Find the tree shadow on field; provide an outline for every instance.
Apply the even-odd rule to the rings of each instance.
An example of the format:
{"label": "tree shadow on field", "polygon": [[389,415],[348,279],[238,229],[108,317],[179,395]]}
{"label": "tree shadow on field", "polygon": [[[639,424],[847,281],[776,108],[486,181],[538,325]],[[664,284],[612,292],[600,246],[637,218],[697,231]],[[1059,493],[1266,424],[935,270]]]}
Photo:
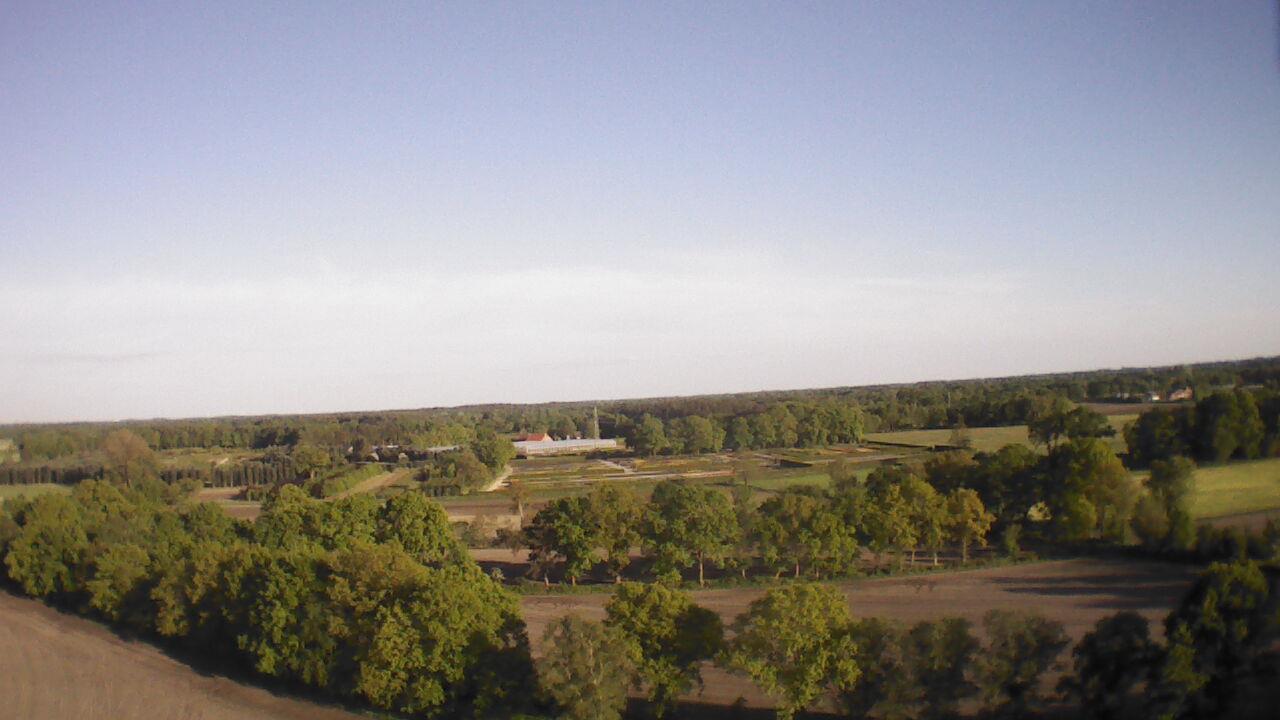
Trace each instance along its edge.
{"label": "tree shadow on field", "polygon": [[1074,598],[1094,598],[1084,606],[1124,610],[1167,610],[1174,607],[1190,586],[1191,576],[1156,576],[1141,572],[1136,578],[1107,574],[1079,575],[1069,577],[1024,579],[1014,578],[994,578],[993,582],[1003,591],[1018,594]]}

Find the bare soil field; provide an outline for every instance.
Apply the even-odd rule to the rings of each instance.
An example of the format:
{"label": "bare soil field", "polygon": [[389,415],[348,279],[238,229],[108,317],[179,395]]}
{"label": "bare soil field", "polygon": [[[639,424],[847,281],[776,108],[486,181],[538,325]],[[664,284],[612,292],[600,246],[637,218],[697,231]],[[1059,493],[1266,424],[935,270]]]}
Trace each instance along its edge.
{"label": "bare soil field", "polygon": [[[1074,559],[968,571],[844,582],[837,586],[845,591],[854,615],[890,617],[908,624],[948,616],[966,616],[979,631],[982,615],[992,609],[1032,610],[1063,623],[1074,644],[1102,617],[1125,609],[1139,612],[1153,622],[1153,634],[1162,635],[1161,620],[1184,593],[1197,572],[1192,566],[1124,560]],[[590,619],[602,619],[609,594],[594,594],[522,597],[522,608],[535,654],[539,651],[542,633],[549,622],[571,612]],[[705,690],[686,699],[693,701],[729,705],[741,697],[751,706],[767,706],[771,703],[749,680],[712,667],[704,670]],[[765,591],[761,588],[694,591],[695,601],[719,613],[727,624]],[[1070,660],[1066,651],[1060,660]]]}
{"label": "bare soil field", "polygon": [[36,601],[0,592],[0,697],[4,698],[3,716],[28,720],[98,720],[139,720],[157,718],[180,720],[251,720],[265,718],[288,720],[352,720],[360,716],[335,708],[281,696],[222,677],[205,675],[171,658],[151,645],[122,639],[94,622],[60,613]]}

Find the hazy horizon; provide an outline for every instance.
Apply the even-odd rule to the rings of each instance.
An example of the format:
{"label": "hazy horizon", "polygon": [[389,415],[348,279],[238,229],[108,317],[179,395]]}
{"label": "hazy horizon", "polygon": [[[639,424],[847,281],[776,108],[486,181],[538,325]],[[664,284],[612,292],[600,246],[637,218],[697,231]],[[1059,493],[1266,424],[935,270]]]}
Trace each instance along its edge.
{"label": "hazy horizon", "polygon": [[767,4],[363,7],[322,4],[62,8],[15,2],[0,12],[0,423],[275,414],[752,392],[1179,364],[1280,354],[1280,53],[1276,2],[1190,3],[771,5]]}

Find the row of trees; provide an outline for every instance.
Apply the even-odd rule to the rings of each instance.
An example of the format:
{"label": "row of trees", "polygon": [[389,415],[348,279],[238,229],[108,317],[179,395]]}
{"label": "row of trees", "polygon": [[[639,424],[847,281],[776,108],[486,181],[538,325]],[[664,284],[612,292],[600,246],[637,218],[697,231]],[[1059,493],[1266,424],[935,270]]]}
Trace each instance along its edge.
{"label": "row of trees", "polygon": [[682,416],[666,420],[646,413],[635,422],[623,415],[615,429],[638,454],[653,455],[660,453],[689,454],[719,451],[723,449],[739,450],[785,447],[812,447],[840,443],[859,443],[863,435],[864,422],[861,409],[855,404],[832,401],[814,403],[777,403],[765,411],[728,417]]}
{"label": "row of trees", "polygon": [[961,487],[943,495],[921,478],[888,470],[874,473],[865,484],[853,478],[838,482],[830,492],[810,487],[791,488],[756,505],[753,489],[745,477],[729,494],[713,486],[670,480],[657,485],[648,501],[613,484],[598,484],[589,495],[556,499],[542,508],[521,535],[536,573],[549,582],[551,569],[560,567],[565,578],[574,584],[601,562],[616,582],[621,580],[636,547],[641,548],[655,577],[675,577],[695,568],[699,582],[704,583],[707,564],[737,571],[745,576],[754,569],[781,575],[828,577],[857,570],[863,547],[878,553],[930,551],[936,564],[938,551],[949,544],[960,548],[964,560],[973,544],[985,544],[992,519],[975,491]]}
{"label": "row of trees", "polygon": [[[1042,676],[1062,666],[1058,658],[1069,643],[1061,624],[1027,612],[992,610],[982,620],[984,643],[978,641],[967,618],[949,617],[905,627],[883,618],[853,618],[845,596],[830,586],[797,582],[770,590],[734,621],[728,639],[718,616],[694,603],[689,595],[662,584],[626,583],[611,597],[602,624],[567,616],[548,627],[538,670],[544,693],[571,718],[617,718],[630,686],[645,693],[661,716],[679,697],[701,683],[702,665],[709,661],[749,677],[776,701],[780,718],[789,718],[822,698],[833,698],[846,718],[953,718],[962,703],[979,699],[993,716],[1023,717],[1042,701]],[[1073,649],[1071,666],[1057,687],[1063,699],[1073,702],[1083,717],[1110,720],[1127,717],[1176,718],[1226,717],[1237,705],[1248,684],[1257,681],[1278,658],[1273,641],[1280,637],[1280,608],[1273,586],[1255,564],[1212,564],[1164,623],[1165,641],[1153,640],[1146,618],[1127,611],[1102,619]]]}
{"label": "row of trees", "polygon": [[455,540],[443,509],[418,493],[401,494],[382,505],[364,495],[331,502],[311,501],[297,486],[285,486],[264,504],[262,517],[253,525],[237,523],[212,504],[182,504],[174,488],[149,477],[128,485],[86,480],[68,494],[7,501],[0,511],[0,552],[8,580],[23,592],[164,639],[206,659],[222,660],[267,676],[315,688],[324,695],[354,699],[380,709],[417,714],[487,714],[515,697],[517,704],[529,697],[530,661],[516,599],[480,571]]}
{"label": "row of trees", "polygon": [[1192,456],[1202,461],[1216,462],[1280,455],[1280,394],[1273,391],[1248,391],[1239,389],[1214,393],[1199,400],[1192,406],[1153,409],[1142,414],[1125,432],[1131,465],[1144,468],[1156,460],[1167,460],[1176,456]]}

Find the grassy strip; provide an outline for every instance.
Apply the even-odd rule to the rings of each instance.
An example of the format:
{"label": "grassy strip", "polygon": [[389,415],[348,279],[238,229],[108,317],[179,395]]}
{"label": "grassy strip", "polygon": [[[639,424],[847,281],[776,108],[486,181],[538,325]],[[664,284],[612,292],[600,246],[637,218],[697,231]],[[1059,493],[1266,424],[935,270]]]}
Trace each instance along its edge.
{"label": "grassy strip", "polygon": [[319,481],[319,491],[320,497],[327,498],[353,488],[361,482],[384,473],[385,469],[381,465],[372,463],[359,466],[355,469]]}
{"label": "grassy strip", "polygon": [[21,496],[32,497],[43,494],[54,493],[68,494],[71,490],[70,486],[48,483],[36,483],[34,484],[0,485],[0,501]]}
{"label": "grassy strip", "polygon": [[1238,462],[1222,465],[1202,467],[1196,471],[1196,490],[1193,500],[1193,514],[1198,518],[1210,518],[1280,508],[1280,457],[1256,461]]}

